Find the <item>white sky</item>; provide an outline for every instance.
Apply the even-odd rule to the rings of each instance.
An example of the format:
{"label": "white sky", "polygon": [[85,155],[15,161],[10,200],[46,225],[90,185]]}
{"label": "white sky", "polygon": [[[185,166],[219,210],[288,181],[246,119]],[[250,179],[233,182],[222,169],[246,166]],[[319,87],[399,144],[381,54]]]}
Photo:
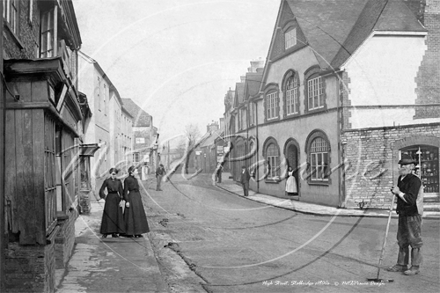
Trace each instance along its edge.
{"label": "white sky", "polygon": [[235,84],[246,71],[253,59],[266,58],[279,6],[280,0],[129,0],[73,0],[82,40],[82,51],[96,60],[107,74],[123,98],[130,98],[152,116],[154,125],[159,128],[161,140],[182,133],[187,124],[197,124],[202,135],[206,132],[206,125],[213,120],[218,121],[224,112],[224,96],[229,88],[235,89]]}

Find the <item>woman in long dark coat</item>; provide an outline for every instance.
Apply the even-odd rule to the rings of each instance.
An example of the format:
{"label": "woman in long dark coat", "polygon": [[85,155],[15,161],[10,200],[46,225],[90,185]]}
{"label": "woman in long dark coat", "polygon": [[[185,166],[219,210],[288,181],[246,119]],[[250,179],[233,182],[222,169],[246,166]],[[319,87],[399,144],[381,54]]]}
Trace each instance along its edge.
{"label": "woman in long dark coat", "polygon": [[[125,233],[125,225],[123,216],[122,209],[119,205],[122,199],[123,195],[123,188],[121,180],[117,179],[116,176],[119,171],[115,168],[111,168],[109,172],[111,174],[110,178],[106,179],[103,183],[100,189],[99,194],[101,198],[105,198],[105,203],[102,218],[100,232],[105,239],[109,234],[112,234],[112,237],[119,237],[119,233]],[[105,195],[105,189],[107,189],[107,195]]]}
{"label": "woman in long dark coat", "polygon": [[127,202],[124,214],[125,224],[126,222],[125,230],[125,234],[130,237],[142,237],[141,233],[146,233],[150,231],[146,215],[143,206],[143,204],[139,190],[139,184],[136,177],[138,172],[134,166],[131,166],[128,170],[129,176],[125,179],[124,184],[124,198]]}

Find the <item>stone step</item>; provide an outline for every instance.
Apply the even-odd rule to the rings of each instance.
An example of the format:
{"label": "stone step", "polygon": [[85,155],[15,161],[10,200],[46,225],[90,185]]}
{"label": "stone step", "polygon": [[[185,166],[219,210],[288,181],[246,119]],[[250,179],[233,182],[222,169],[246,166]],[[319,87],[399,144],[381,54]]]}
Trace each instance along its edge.
{"label": "stone step", "polygon": [[435,211],[440,212],[440,203],[429,203],[425,202],[424,205],[423,210],[426,211]]}
{"label": "stone step", "polygon": [[434,202],[440,202],[440,195],[438,194],[426,193],[428,194],[424,194],[424,201],[425,203]]}

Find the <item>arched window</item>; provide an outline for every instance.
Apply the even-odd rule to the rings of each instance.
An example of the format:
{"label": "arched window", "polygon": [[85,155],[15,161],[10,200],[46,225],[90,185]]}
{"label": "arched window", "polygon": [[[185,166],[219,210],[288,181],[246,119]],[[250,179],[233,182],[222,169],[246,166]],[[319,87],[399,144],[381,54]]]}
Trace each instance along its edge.
{"label": "arched window", "polygon": [[278,147],[273,143],[271,143],[267,146],[266,151],[266,158],[268,165],[268,176],[269,178],[273,178],[279,176],[280,170],[280,163],[279,152]]}
{"label": "arched window", "polygon": [[315,137],[312,141],[310,145],[310,151],[309,149],[310,158],[311,174],[310,181],[328,181],[329,177],[329,155],[330,149],[329,144],[324,138],[320,137]]}
{"label": "arched window", "polygon": [[288,78],[288,79],[286,83],[285,93],[286,97],[285,99],[286,107],[286,114],[289,115],[296,114],[298,113],[299,103],[299,81],[298,76],[299,75],[295,74]]}

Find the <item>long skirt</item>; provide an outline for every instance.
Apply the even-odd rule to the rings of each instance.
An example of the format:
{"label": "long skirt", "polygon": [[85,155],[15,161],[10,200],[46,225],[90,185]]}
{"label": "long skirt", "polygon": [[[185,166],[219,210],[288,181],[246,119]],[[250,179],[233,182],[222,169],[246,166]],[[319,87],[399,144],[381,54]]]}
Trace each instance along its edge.
{"label": "long skirt", "polygon": [[119,205],[121,199],[117,193],[109,193],[106,198],[102,218],[100,232],[102,234],[125,233],[125,224],[122,209]]}
{"label": "long skirt", "polygon": [[296,181],[294,176],[289,176],[286,183],[286,190],[284,190],[288,193],[297,193],[297,186]]}
{"label": "long skirt", "polygon": [[126,225],[125,234],[128,235],[139,235],[150,231],[145,211],[144,210],[142,200],[139,191],[130,191],[127,197],[127,202],[129,202],[129,208],[126,207],[124,213],[124,217]]}

